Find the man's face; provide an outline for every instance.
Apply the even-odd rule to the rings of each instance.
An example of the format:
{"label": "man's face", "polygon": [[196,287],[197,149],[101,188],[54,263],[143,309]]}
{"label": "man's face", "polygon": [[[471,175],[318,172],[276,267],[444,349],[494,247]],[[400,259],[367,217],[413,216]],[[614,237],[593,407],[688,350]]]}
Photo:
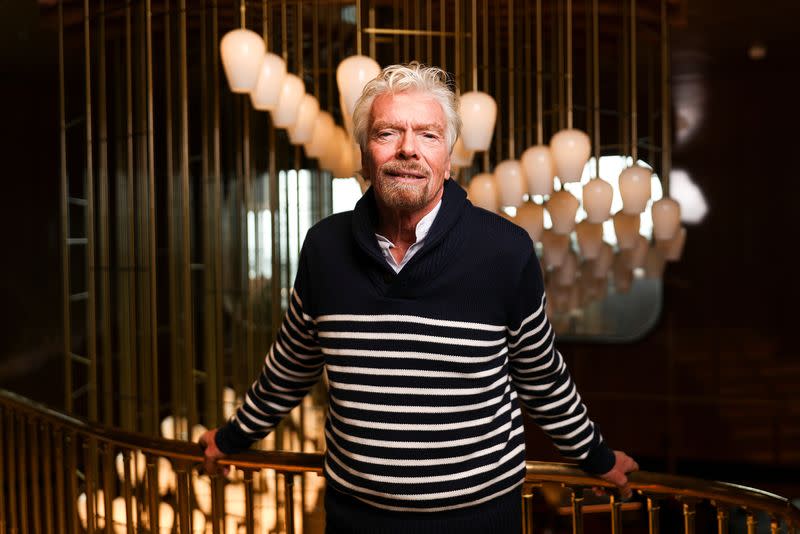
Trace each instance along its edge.
{"label": "man's face", "polygon": [[444,180],[450,176],[449,148],[445,139],[446,120],[441,105],[430,95],[418,92],[405,92],[396,94],[385,93],[375,98],[371,109],[367,148],[364,158],[363,172],[366,178],[371,180],[379,202],[389,208],[409,213],[420,211],[429,211],[441,197]]}

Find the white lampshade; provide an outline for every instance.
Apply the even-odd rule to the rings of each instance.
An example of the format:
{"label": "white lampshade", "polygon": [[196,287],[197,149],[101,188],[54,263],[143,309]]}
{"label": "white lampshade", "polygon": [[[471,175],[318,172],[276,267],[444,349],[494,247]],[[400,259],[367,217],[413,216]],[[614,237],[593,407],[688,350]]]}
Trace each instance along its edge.
{"label": "white lampshade", "polygon": [[667,261],[677,261],[681,258],[687,234],[685,227],[680,227],[673,238],[661,241],[657,240],[657,246],[664,256]]}
{"label": "white lampshade", "polygon": [[347,115],[352,116],[357,100],[361,96],[364,86],[370,81],[379,75],[381,70],[380,66],[376,61],[369,57],[361,55],[355,55],[346,58],[338,64],[336,74],[338,87],[344,107],[342,109]]}
{"label": "white lampshade", "polygon": [[127,534],[127,525],[129,520],[135,531],[138,524],[138,518],[136,497],[131,497],[130,510],[130,519],[128,519],[125,500],[121,495],[112,501],[112,519],[113,529],[115,534]]}
{"label": "white lampshade", "polygon": [[495,100],[489,95],[483,92],[473,91],[460,95],[460,114],[462,121],[462,134],[465,149],[472,151],[486,151],[491,144],[497,113],[497,106]]}
{"label": "white lampshade", "polygon": [[579,200],[566,190],[562,190],[556,192],[551,196],[546,205],[547,210],[551,216],[553,232],[564,235],[569,234],[575,228],[575,218],[579,204]]}
{"label": "white lampshade", "polygon": [[635,245],[639,230],[640,219],[640,215],[629,215],[620,210],[613,216],[613,222],[619,248],[623,250],[631,249]]}
{"label": "white lampshade", "polygon": [[204,513],[197,509],[192,510],[192,534],[204,534],[206,530],[206,517]]}
{"label": "white lampshade", "polygon": [[165,457],[159,457],[157,462],[158,468],[158,486],[159,494],[163,496],[175,491],[177,487],[177,477],[175,472],[172,467],[171,463]]}
{"label": "white lampshade", "polygon": [[633,276],[632,270],[629,268],[627,259],[621,254],[615,256],[613,263],[613,270],[614,286],[617,293],[623,294],[629,292],[632,284]]}
{"label": "white lampshade", "polygon": [[656,240],[667,240],[673,238],[680,226],[680,219],[681,211],[678,202],[668,197],[664,197],[652,205],[653,233]]}
{"label": "white lampshade", "polygon": [[531,238],[535,242],[540,241],[542,233],[544,229],[544,210],[543,206],[530,202],[526,202],[518,207],[516,214],[513,219],[514,222],[527,231]]}
{"label": "white lampshade", "polygon": [[351,136],[353,135],[353,128],[352,115],[346,111],[346,105],[343,96],[340,94],[339,104],[342,111],[342,117],[345,131]]}
{"label": "white lampshade", "polygon": [[343,157],[347,135],[343,128],[339,126],[335,126],[332,135],[327,141],[327,145],[325,151],[319,158],[319,166],[324,169],[331,171],[340,164],[340,159]]}
{"label": "white lampshade", "polygon": [[236,29],[225,34],[220,43],[220,53],[223,66],[228,82],[231,91],[235,93],[249,93],[255,87],[266,50],[265,43],[261,36],[251,30],[243,29]]}
{"label": "white lampshade", "polygon": [[577,182],[581,180],[582,173],[591,153],[591,146],[589,137],[585,132],[575,129],[566,129],[558,132],[551,138],[550,147],[555,166],[556,174],[562,182]]}
{"label": "white lampshade", "polygon": [[319,158],[325,153],[328,144],[334,132],[335,124],[332,115],[326,111],[320,111],[315,120],[315,125],[312,132],[312,137],[310,142],[305,144],[304,147],[306,156],[310,158]]}
{"label": "white lampshade", "polygon": [[297,145],[305,144],[311,141],[315,124],[316,118],[319,113],[319,104],[317,100],[313,95],[305,94],[302,99],[299,107],[297,121],[288,130],[290,144]]}
{"label": "white lampshade", "polygon": [[634,165],[623,170],[620,175],[619,180],[619,188],[623,203],[623,211],[630,215],[637,215],[643,212],[651,195],[651,183],[652,173],[650,170],[640,166]]}
{"label": "white lampshade", "polygon": [[527,190],[530,195],[550,195],[553,191],[553,180],[555,173],[554,164],[550,147],[546,145],[535,145],[525,150],[521,157],[521,162],[527,181]]}
{"label": "white lampshade", "polygon": [[645,277],[649,279],[654,279],[659,280],[663,278],[663,273],[665,269],[666,262],[662,252],[657,247],[650,247],[647,252],[645,263]]}
{"label": "white lampshade", "polygon": [[212,491],[210,478],[206,475],[193,475],[192,484],[194,492],[195,500],[198,506],[203,513],[210,515],[212,510],[212,506],[211,502],[212,496]]}
{"label": "white lampshade", "polygon": [[583,188],[583,205],[584,209],[587,213],[587,220],[591,223],[601,223],[609,219],[613,196],[613,189],[611,185],[598,177],[589,181]]}
{"label": "white lampshade", "polygon": [[647,254],[650,247],[649,240],[645,237],[639,234],[635,239],[635,243],[633,247],[622,252],[625,259],[627,267],[632,270],[642,268],[644,267]]}
{"label": "white lampshade", "polygon": [[340,149],[341,153],[338,159],[332,167],[332,174],[334,178],[351,178],[354,174],[354,167],[352,145],[348,140],[345,142],[340,144]]}
{"label": "white lampshade", "polygon": [[602,237],[603,235],[603,229],[602,224],[592,223],[585,219],[576,225],[576,233],[578,244],[582,257],[586,260],[593,260],[597,258],[603,243]]}
{"label": "white lampshade", "polygon": [[171,534],[173,528],[175,516],[173,507],[169,504],[163,501],[159,503],[159,521],[158,528],[159,534]]}
{"label": "white lampshade", "polygon": [[262,61],[256,83],[253,89],[250,93],[251,103],[256,110],[267,111],[274,109],[277,104],[283,82],[287,73],[286,63],[283,58],[275,54],[267,52]]}
{"label": "white lampshade", "polygon": [[564,286],[571,286],[575,282],[578,264],[576,255],[570,250],[568,250],[562,263],[555,273],[555,280],[557,285]]}
{"label": "white lampshade", "polygon": [[598,254],[597,258],[594,262],[594,267],[593,274],[595,278],[602,279],[607,278],[609,270],[613,262],[614,254],[612,247],[608,243],[603,243]]}
{"label": "white lampshade", "polygon": [[286,75],[282,86],[277,106],[271,112],[271,114],[274,126],[278,128],[288,128],[296,123],[301,102],[305,93],[305,86],[303,81],[296,75],[290,73]]}
{"label": "white lampshade", "polygon": [[471,166],[473,161],[474,153],[473,151],[469,151],[464,148],[463,137],[459,136],[453,147],[450,160],[453,167],[458,168],[465,168]]}
{"label": "white lampshade", "polygon": [[498,189],[494,176],[488,173],[480,173],[472,178],[467,189],[469,200],[476,206],[494,212],[498,212],[500,204]]}
{"label": "white lampshade", "polygon": [[497,165],[494,173],[497,184],[501,206],[509,206],[518,207],[523,201],[523,196],[527,186],[520,163],[516,160],[505,160]]}
{"label": "white lampshade", "polygon": [[541,239],[543,250],[543,263],[547,269],[556,268],[561,266],[569,249],[569,236],[557,234],[550,230],[543,230]]}

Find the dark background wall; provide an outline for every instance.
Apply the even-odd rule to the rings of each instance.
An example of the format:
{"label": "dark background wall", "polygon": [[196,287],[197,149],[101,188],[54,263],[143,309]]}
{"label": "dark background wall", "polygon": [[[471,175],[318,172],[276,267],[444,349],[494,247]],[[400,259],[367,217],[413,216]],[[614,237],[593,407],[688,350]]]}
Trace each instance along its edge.
{"label": "dark background wall", "polygon": [[[561,345],[587,404],[610,444],[636,455],[643,467],[759,485],[793,496],[800,496],[800,360],[796,346],[799,314],[794,311],[800,295],[793,250],[800,237],[796,206],[799,196],[797,156],[798,127],[797,92],[800,37],[789,25],[800,18],[797,3],[689,0],[688,26],[674,31],[673,72],[677,129],[695,127],[690,139],[675,146],[674,165],[688,172],[706,196],[710,209],[703,223],[690,227],[683,259],[666,270],[664,311],[658,326],[641,341],[628,345]],[[58,212],[58,129],[56,43],[54,30],[41,27],[37,3],[0,1],[0,148],[3,166],[3,258],[0,271],[0,387],[16,390],[55,405],[60,404],[60,271]],[[534,431],[529,439],[531,457],[557,460],[551,446]],[[748,58],[747,48],[757,40],[767,45],[767,56],[758,62]]]}

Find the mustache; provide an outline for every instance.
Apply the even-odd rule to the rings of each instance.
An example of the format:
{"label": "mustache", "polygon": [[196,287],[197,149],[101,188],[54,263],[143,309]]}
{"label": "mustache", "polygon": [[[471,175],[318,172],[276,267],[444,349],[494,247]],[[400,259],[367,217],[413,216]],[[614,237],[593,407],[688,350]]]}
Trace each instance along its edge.
{"label": "mustache", "polygon": [[414,161],[403,162],[395,161],[389,161],[380,166],[380,173],[387,173],[396,175],[401,174],[414,174],[429,177],[429,171],[422,165]]}

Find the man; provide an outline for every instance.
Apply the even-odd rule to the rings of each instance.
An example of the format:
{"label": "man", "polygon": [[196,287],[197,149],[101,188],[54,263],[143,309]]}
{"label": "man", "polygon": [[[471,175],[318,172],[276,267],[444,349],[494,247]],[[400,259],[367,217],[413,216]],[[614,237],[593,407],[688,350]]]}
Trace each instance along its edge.
{"label": "man", "polygon": [[546,315],[542,277],[532,244],[525,231],[498,216],[470,205],[462,188],[450,180],[449,156],[460,129],[456,100],[443,71],[414,64],[388,67],[366,86],[353,114],[354,136],[363,151],[363,174],[373,184],[353,211],[328,217],[307,232],[290,307],[258,380],[252,386],[241,409],[227,425],[202,436],[209,471],[224,454],[240,451],[266,435],[301,399],[325,369],[328,377],[330,409],[326,425],[327,533],[518,533],[520,529],[520,490],[525,468],[523,425],[518,401],[547,433],[565,457],[579,461],[583,469],[603,476],[629,494],[626,473],[639,468],[626,454],[609,450],[591,421],[557,350]]}

